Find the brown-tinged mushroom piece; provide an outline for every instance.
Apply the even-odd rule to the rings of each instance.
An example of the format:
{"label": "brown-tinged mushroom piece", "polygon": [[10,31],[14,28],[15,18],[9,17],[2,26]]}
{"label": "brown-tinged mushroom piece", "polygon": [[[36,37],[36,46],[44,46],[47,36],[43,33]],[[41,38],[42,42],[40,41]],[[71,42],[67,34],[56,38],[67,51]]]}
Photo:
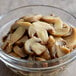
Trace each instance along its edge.
{"label": "brown-tinged mushroom piece", "polygon": [[23,27],[18,27],[14,33],[12,35],[11,33],[10,40],[10,45],[13,44],[22,37],[25,32],[25,28]]}
{"label": "brown-tinged mushroom piece", "polygon": [[74,49],[73,48],[76,44],[76,28],[72,27],[71,26],[72,30],[71,35],[68,36],[63,38],[67,43],[66,46],[70,48],[70,49]]}
{"label": "brown-tinged mushroom piece", "polygon": [[53,24],[51,23],[55,24],[53,26],[55,30],[55,32],[51,32],[49,31],[52,35],[57,36],[67,36],[68,34],[66,33],[69,33],[70,29],[69,24],[68,26],[65,22],[64,25],[62,21],[59,17],[51,16],[45,16],[41,18],[43,19],[41,20],[43,20],[47,22]]}
{"label": "brown-tinged mushroom piece", "polygon": [[53,33],[54,30],[52,26],[49,26],[51,25],[45,22],[37,21],[38,22],[34,22],[32,26],[29,27],[28,33],[30,37],[33,37],[36,32],[38,36],[43,42],[44,43],[46,43],[48,39],[48,35],[47,30],[51,30]]}
{"label": "brown-tinged mushroom piece", "polygon": [[12,51],[12,47],[13,46],[9,45],[10,40],[9,42],[11,34],[10,33],[7,37],[7,40],[6,38],[5,43],[4,41],[1,47],[6,53],[8,53]]}
{"label": "brown-tinged mushroom piece", "polygon": [[55,39],[55,44],[61,46],[66,46],[66,42],[63,38],[59,37],[54,37]]}
{"label": "brown-tinged mushroom piece", "polygon": [[49,51],[50,50],[47,50],[43,52],[40,56],[42,58],[46,59],[47,60],[51,59],[51,57]]}
{"label": "brown-tinged mushroom piece", "polygon": [[16,44],[18,44],[25,43],[28,39],[28,37],[27,36],[23,36],[21,39],[16,42]]}
{"label": "brown-tinged mushroom piece", "polygon": [[69,48],[62,46],[58,46],[57,44],[56,49],[58,58],[59,57],[61,57],[69,53],[70,53],[70,49],[67,49]]}
{"label": "brown-tinged mushroom piece", "polygon": [[35,15],[25,16],[23,17],[24,21],[32,22],[39,21],[42,17],[42,15],[38,14],[40,15]]}
{"label": "brown-tinged mushroom piece", "polygon": [[12,25],[12,26],[10,31],[15,30],[20,26],[24,27],[26,29],[30,28],[29,27],[29,26],[33,25],[29,22],[17,21]]}
{"label": "brown-tinged mushroom piece", "polygon": [[31,47],[34,43],[39,42],[41,42],[41,39],[34,37],[33,37],[29,39],[25,42],[24,46],[25,50],[25,52],[29,54],[33,54],[32,50],[31,52]]}
{"label": "brown-tinged mushroom piece", "polygon": [[12,52],[8,54],[8,55],[18,58],[22,58],[20,56],[13,52]]}
{"label": "brown-tinged mushroom piece", "polygon": [[46,16],[42,17],[42,21],[43,19],[46,23],[47,22],[51,24],[54,24],[54,28],[58,29],[62,28],[62,24],[63,24],[62,20],[58,17],[52,16]]}
{"label": "brown-tinged mushroom piece", "polygon": [[10,53],[12,50],[13,46],[12,45],[8,45],[5,50],[6,53]]}
{"label": "brown-tinged mushroom piece", "polygon": [[18,55],[21,57],[25,57],[25,54],[21,48],[17,46],[14,46],[13,51]]}
{"label": "brown-tinged mushroom piece", "polygon": [[31,48],[33,52],[37,55],[41,55],[43,52],[47,50],[47,48],[43,45],[42,45],[39,43],[36,43],[32,44]]}

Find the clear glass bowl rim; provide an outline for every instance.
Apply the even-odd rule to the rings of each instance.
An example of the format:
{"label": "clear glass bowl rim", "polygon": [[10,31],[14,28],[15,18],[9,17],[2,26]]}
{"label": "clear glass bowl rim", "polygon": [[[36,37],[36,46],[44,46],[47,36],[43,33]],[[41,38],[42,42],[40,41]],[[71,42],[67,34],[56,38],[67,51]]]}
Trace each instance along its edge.
{"label": "clear glass bowl rim", "polygon": [[[51,60],[43,61],[31,61],[19,59],[11,56],[2,51],[1,47],[0,49],[0,54],[2,54],[11,59],[22,62],[29,63],[29,62],[34,63],[34,62],[37,63],[45,63],[57,61],[65,58],[69,56],[71,56],[75,54],[76,52],[74,51],[73,51],[70,53],[62,57]],[[25,5],[27,6],[22,6],[9,11],[6,13],[0,16],[0,19],[4,18],[6,16],[13,11],[17,11],[15,10],[26,7],[32,7],[36,6],[49,7],[55,8],[65,12],[66,13],[70,15],[75,19],[76,19],[76,17],[74,15],[63,9],[55,6],[45,5]],[[52,67],[48,67],[50,68],[52,68],[56,67],[61,66],[70,62],[74,61],[76,58],[76,57],[75,57],[71,59],[66,62],[63,63]],[[0,30],[2,28],[1,26]],[[36,69],[38,68],[33,68]]]}

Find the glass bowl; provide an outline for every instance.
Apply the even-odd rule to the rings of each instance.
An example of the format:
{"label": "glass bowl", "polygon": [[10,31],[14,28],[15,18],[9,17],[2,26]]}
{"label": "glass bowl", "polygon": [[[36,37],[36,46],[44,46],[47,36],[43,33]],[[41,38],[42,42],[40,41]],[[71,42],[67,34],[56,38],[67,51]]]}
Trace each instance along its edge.
{"label": "glass bowl", "polygon": [[[16,57],[12,57],[3,52],[4,51],[0,48],[0,58],[6,65],[8,67],[13,71],[17,73],[18,75],[23,76],[59,76],[59,75],[66,67],[67,66],[76,59],[76,51],[72,51],[71,53],[59,58],[51,60],[45,61],[41,62],[43,61],[30,61],[14,58]],[[63,21],[68,23],[74,26],[76,26],[76,19],[73,15],[66,11],[60,8],[54,7],[55,6],[41,5],[30,5],[28,6],[23,6],[10,11],[8,13],[1,16],[0,17],[0,27],[1,25],[0,32],[0,46],[2,45],[2,37],[7,34],[11,26],[14,22],[14,21],[23,16],[26,15],[38,14],[47,15],[54,14],[60,17]],[[48,64],[48,67],[45,65]]]}

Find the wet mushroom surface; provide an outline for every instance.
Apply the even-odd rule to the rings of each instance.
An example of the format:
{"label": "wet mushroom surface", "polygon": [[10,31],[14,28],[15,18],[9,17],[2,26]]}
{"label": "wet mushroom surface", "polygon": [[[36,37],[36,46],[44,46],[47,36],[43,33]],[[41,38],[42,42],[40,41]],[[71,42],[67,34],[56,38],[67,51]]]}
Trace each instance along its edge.
{"label": "wet mushroom surface", "polygon": [[14,57],[19,58],[26,60],[30,60],[29,58],[33,59],[31,60],[40,61],[45,61],[50,60],[61,57],[65,55],[70,53],[75,49],[76,43],[76,28],[71,26],[63,21],[62,20],[60,17],[54,15],[50,16],[44,16],[40,14],[36,15],[26,16],[20,18],[13,23],[10,29],[10,30],[6,36],[4,36],[2,40],[3,40],[3,43],[1,47],[3,51],[9,55]]}

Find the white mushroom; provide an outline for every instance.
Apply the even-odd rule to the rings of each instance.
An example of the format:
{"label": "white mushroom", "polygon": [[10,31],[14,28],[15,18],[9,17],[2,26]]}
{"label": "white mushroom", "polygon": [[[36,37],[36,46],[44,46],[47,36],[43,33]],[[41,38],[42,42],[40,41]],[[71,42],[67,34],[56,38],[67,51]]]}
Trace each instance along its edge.
{"label": "white mushroom", "polygon": [[63,38],[67,43],[67,47],[71,48],[69,49],[73,49],[73,48],[76,44],[76,28],[71,27],[72,29],[71,35],[68,36]]}
{"label": "white mushroom", "polygon": [[25,32],[25,28],[23,27],[18,27],[14,33],[12,35],[11,33],[10,40],[10,45],[14,43],[22,37]]}
{"label": "white mushroom", "polygon": [[38,31],[37,34],[39,38],[44,42],[42,42],[43,44],[47,43],[48,39],[49,39],[47,31],[43,29],[43,30]]}
{"label": "white mushroom", "polygon": [[31,48],[33,52],[37,55],[41,55],[43,52],[47,50],[47,48],[43,45],[42,45],[39,43],[36,43],[32,44]]}
{"label": "white mushroom", "polygon": [[31,52],[31,47],[34,43],[39,42],[42,40],[40,39],[35,37],[31,37],[33,38],[27,40],[24,45],[25,51],[25,52],[29,54],[33,54],[32,50]]}
{"label": "white mushroom", "polygon": [[[60,29],[56,28],[55,27],[55,32],[50,33],[56,36],[68,36],[70,34],[68,34],[70,31],[70,26],[66,24],[63,24],[65,25],[61,28]],[[65,26],[65,27],[64,28],[64,26]]]}
{"label": "white mushroom", "polygon": [[32,22],[39,21],[42,17],[42,15],[31,15],[29,16],[25,16],[23,17],[24,21]]}
{"label": "white mushroom", "polygon": [[40,57],[46,59],[47,60],[51,59],[51,57],[49,51],[50,50],[46,50],[45,52],[44,50],[44,54],[43,52]]}
{"label": "white mushroom", "polygon": [[16,46],[13,48],[13,49],[15,53],[21,57],[25,57],[25,55],[23,51],[20,47]]}
{"label": "white mushroom", "polygon": [[42,19],[43,20],[49,23],[53,23],[55,28],[60,29],[62,28],[62,24],[63,24],[62,20],[58,17],[52,16],[46,16],[42,17]]}
{"label": "white mushroom", "polygon": [[62,21],[59,17],[51,16],[45,16],[41,18],[43,19],[41,20],[43,20],[49,23],[53,23],[54,25],[53,26],[55,30],[55,32],[50,32],[49,30],[50,33],[56,36],[67,36],[68,35],[67,32],[68,34],[70,30],[70,26],[69,26],[65,23],[64,25]]}
{"label": "white mushroom", "polygon": [[45,22],[36,21],[38,22],[34,22],[32,26],[30,26],[28,32],[30,37],[33,37],[36,32],[38,36],[43,42],[44,43],[46,43],[48,39],[48,35],[47,30],[52,30],[53,33],[54,30],[52,26],[49,26],[51,25]]}
{"label": "white mushroom", "polygon": [[58,58],[59,57],[61,57],[69,53],[70,53],[70,49],[67,49],[69,48],[62,46],[58,46],[57,44],[56,49]]}

